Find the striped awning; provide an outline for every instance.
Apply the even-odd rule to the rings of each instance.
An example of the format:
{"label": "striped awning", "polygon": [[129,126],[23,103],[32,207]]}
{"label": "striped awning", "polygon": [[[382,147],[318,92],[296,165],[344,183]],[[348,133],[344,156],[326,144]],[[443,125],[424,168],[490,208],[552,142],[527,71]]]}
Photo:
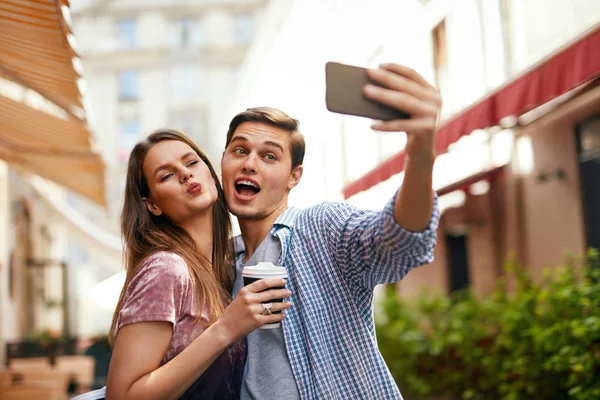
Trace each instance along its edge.
{"label": "striped awning", "polygon": [[0,158],[68,188],[81,194],[98,204],[105,205],[104,192],[104,164],[100,155],[93,153],[90,149],[89,133],[83,125],[73,120],[64,120],[0,95]]}
{"label": "striped awning", "polygon": [[0,95],[0,158],[75,191],[101,205],[106,205],[104,190],[104,164],[101,156],[93,150],[93,136],[87,125],[78,84],[80,77],[73,63],[77,56],[70,43],[71,32],[62,10],[69,7],[68,0],[1,0],[0,5],[0,77],[34,91],[64,111],[65,117],[53,115],[12,98]]}
{"label": "striped awning", "polygon": [[69,112],[76,112],[83,107],[77,82],[79,75],[74,68],[72,60],[76,55],[69,43],[68,36],[71,32],[63,16],[62,6],[68,6],[68,0],[1,0],[0,5],[0,72],[6,78],[22,84],[34,90]]}

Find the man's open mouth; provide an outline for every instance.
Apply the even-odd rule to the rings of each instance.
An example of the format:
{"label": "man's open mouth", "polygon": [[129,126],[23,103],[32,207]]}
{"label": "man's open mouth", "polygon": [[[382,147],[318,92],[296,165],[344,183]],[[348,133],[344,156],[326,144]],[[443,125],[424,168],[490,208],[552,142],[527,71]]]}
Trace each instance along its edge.
{"label": "man's open mouth", "polygon": [[243,197],[251,197],[255,195],[260,192],[260,188],[258,184],[249,180],[245,179],[240,179],[235,182],[235,189],[238,194]]}

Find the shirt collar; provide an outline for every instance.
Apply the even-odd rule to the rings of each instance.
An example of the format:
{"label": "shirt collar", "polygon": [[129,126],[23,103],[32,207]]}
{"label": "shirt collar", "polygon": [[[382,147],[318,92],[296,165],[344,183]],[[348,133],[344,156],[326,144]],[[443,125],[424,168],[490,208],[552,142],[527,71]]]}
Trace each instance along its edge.
{"label": "shirt collar", "polygon": [[282,212],[277,219],[274,224],[274,226],[279,225],[285,226],[291,229],[293,229],[296,219],[301,211],[297,208],[293,207],[289,207]]}
{"label": "shirt collar", "polygon": [[[278,217],[269,233],[275,235],[278,230],[282,227],[286,227],[290,229],[293,229],[296,219],[300,213],[300,209],[294,207],[290,207],[283,211]],[[245,252],[245,245],[242,237],[243,236],[239,235],[234,238],[234,246],[236,257]]]}

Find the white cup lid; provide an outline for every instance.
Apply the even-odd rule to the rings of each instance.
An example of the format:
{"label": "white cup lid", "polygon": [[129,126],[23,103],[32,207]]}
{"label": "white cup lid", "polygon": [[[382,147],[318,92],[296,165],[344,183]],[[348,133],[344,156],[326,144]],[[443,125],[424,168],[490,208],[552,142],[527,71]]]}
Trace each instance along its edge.
{"label": "white cup lid", "polygon": [[242,272],[242,276],[251,277],[261,278],[278,277],[287,277],[287,273],[285,268],[280,266],[276,266],[269,262],[262,262],[254,266],[245,266]]}

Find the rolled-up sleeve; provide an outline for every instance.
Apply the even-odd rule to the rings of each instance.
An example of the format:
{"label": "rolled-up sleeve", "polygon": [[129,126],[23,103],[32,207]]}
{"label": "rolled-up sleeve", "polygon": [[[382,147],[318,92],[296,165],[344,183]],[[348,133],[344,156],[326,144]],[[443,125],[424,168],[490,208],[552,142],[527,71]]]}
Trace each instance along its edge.
{"label": "rolled-up sleeve", "polygon": [[422,232],[411,232],[403,228],[395,221],[394,210],[396,195],[378,212],[369,212],[360,210],[348,205],[330,210],[326,218],[329,246],[339,268],[343,270],[345,276],[365,287],[372,288],[378,284],[395,282],[399,281],[412,269],[418,266],[431,263],[433,260],[440,214],[437,195],[434,196],[433,209],[428,226]]}
{"label": "rolled-up sleeve", "polygon": [[435,193],[433,208],[428,226],[422,232],[411,232],[401,227],[395,220],[395,207],[396,195],[386,204],[383,210],[383,234],[382,241],[389,246],[390,251],[394,253],[391,257],[398,258],[404,256],[409,258],[415,265],[421,265],[429,263],[433,261],[433,255],[435,247],[440,214],[438,206],[438,198]]}

